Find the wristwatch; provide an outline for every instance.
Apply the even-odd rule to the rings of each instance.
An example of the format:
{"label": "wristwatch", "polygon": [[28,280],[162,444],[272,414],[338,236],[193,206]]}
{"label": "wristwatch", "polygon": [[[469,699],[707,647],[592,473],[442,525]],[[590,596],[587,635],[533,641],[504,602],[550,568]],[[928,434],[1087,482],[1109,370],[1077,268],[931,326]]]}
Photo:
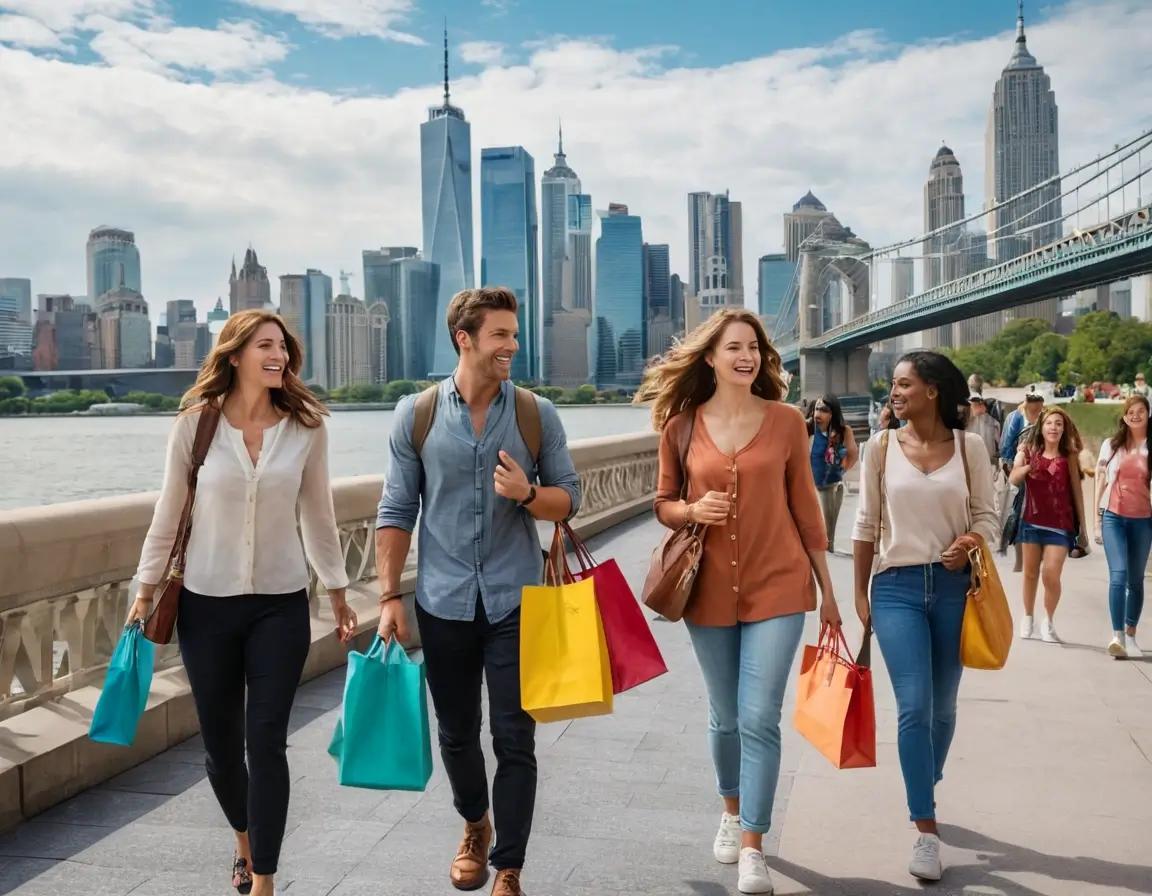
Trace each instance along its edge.
{"label": "wristwatch", "polygon": [[537,498],[537,491],[535,486],[531,484],[528,496],[523,500],[519,502],[518,506],[524,507],[532,503]]}

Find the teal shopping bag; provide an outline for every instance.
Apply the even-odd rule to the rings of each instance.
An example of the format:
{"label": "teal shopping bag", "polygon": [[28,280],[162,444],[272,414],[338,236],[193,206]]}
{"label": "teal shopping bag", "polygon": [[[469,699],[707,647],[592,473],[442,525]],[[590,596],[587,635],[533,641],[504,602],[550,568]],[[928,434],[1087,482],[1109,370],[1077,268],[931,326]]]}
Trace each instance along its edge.
{"label": "teal shopping bag", "polygon": [[94,741],[125,746],[132,746],[139,721],[145,709],[153,674],[154,658],[154,644],[143,637],[141,623],[135,622],[124,629],[109,664],[104,685],[91,722],[89,736]]}
{"label": "teal shopping bag", "polygon": [[377,635],[366,654],[350,652],[342,710],[328,752],[337,760],[339,784],[346,786],[385,790],[424,791],[432,773],[432,756],[424,663],[411,661],[393,637],[386,645]]}

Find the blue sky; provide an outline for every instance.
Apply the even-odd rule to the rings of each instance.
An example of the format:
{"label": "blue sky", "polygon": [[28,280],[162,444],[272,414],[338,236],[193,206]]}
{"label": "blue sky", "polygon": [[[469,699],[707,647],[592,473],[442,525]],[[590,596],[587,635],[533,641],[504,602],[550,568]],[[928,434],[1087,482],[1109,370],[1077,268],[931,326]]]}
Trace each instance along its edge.
{"label": "blue sky", "polygon": [[[476,255],[480,259],[479,157],[482,146],[521,145],[536,157],[538,173],[551,165],[557,117],[564,117],[566,151],[597,209],[621,201],[642,217],[646,241],[670,244],[673,270],[684,272],[688,243],[686,193],[726,190],[743,203],[745,267],[750,294],[756,257],[782,248],[782,214],[810,188],[843,222],[875,246],[912,238],[923,231],[923,190],[929,164],[943,139],[955,150],[963,169],[969,212],[985,203],[984,140],[993,86],[1011,55],[1016,15],[1015,0],[711,0],[517,0],[501,7],[479,0],[0,0],[0,119],[7,126],[0,161],[0,276],[31,276],[34,292],[84,292],[84,243],[89,229],[105,223],[134,229],[141,249],[145,297],[153,304],[190,297],[206,312],[226,288],[231,258],[253,244],[272,277],[311,268],[358,271],[363,248],[420,244],[419,125],[439,96],[441,23],[449,18],[454,98],[472,122]],[[1050,76],[1060,110],[1060,158],[1065,170],[1152,127],[1152,2],[1148,0],[1050,0],[1026,5],[1029,47]]]}

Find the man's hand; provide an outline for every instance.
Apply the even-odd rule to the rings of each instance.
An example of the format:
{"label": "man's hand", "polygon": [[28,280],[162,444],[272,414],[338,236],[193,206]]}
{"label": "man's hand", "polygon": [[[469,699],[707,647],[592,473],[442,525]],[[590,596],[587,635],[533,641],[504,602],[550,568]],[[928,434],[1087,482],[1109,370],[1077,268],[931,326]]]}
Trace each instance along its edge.
{"label": "man's hand", "polygon": [[402,644],[409,642],[409,634],[403,602],[401,597],[394,597],[382,602],[380,606],[380,618],[377,633],[383,641],[388,642],[394,637]]}
{"label": "man's hand", "polygon": [[494,477],[495,492],[500,496],[519,503],[528,498],[531,490],[531,486],[524,471],[506,451],[499,451],[500,464],[495,468]]}

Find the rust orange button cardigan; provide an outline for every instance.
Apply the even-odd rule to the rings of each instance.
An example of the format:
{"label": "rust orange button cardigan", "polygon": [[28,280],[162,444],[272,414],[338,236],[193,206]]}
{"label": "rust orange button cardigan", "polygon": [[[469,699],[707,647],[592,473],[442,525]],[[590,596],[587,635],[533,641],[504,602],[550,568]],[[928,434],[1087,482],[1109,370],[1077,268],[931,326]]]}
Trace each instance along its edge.
{"label": "rust orange button cardigan", "polygon": [[[769,402],[758,434],[733,458],[722,453],[712,440],[698,408],[687,458],[688,503],[700,500],[709,490],[734,494],[733,509],[725,525],[706,527],[704,551],[692,599],[684,618],[699,626],[728,626],[816,609],[816,589],[808,550],[827,550],[828,542],[809,461],[809,441],[804,421],[797,408],[778,402]],[[659,449],[659,473],[655,506],[681,500],[681,474],[676,435],[689,419],[683,414],[673,417],[664,428]]]}

